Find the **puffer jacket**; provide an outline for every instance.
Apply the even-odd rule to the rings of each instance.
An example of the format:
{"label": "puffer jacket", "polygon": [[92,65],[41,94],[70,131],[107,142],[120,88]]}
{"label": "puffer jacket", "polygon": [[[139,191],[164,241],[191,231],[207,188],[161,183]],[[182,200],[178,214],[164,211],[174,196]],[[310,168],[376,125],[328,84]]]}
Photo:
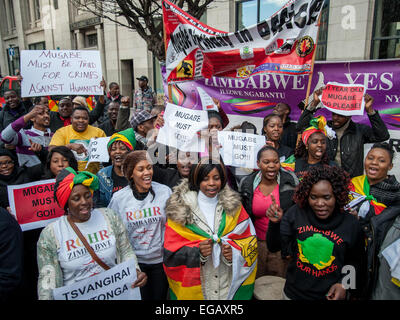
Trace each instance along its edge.
{"label": "puffer jacket", "polygon": [[[364,170],[364,144],[369,143],[382,142],[390,138],[388,130],[385,124],[382,120],[377,111],[372,115],[368,115],[372,127],[362,124],[354,123],[351,119],[349,125],[343,134],[340,141],[341,163],[341,167],[350,174],[351,177],[362,175]],[[300,117],[296,127],[298,131],[303,131],[308,125],[314,113],[306,109]],[[329,159],[334,162],[338,147],[338,138],[331,139],[333,140],[327,139],[327,150]],[[327,125],[332,128],[332,121],[328,121]]]}
{"label": "puffer jacket", "polygon": [[[167,202],[166,207],[167,218],[182,225],[194,224],[211,235],[213,233],[205,222],[207,219],[201,211],[198,205],[198,193],[189,189],[189,183],[187,179],[182,179],[181,183],[173,189],[173,193]],[[210,257],[205,264],[201,266],[201,277],[202,291],[203,295],[206,300],[218,300],[225,299],[228,295],[229,290],[232,279],[232,264],[227,261],[221,253],[221,262],[218,268],[214,269],[213,263]],[[218,226],[220,225],[223,211],[228,215],[234,216],[235,213],[241,205],[240,196],[237,192],[233,191],[228,185],[221,190],[218,196],[218,203],[216,209],[214,224],[215,229],[218,230]],[[199,250],[198,263],[200,266],[200,252]]]}

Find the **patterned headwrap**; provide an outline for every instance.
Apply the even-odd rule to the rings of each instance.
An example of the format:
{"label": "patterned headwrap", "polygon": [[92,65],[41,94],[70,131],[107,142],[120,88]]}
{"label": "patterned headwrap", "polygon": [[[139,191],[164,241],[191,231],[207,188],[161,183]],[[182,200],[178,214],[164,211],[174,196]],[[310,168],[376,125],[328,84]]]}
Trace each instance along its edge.
{"label": "patterned headwrap", "polygon": [[321,116],[314,118],[313,117],[310,121],[310,127],[304,130],[301,137],[304,144],[307,145],[308,140],[312,134],[316,133],[317,132],[324,134],[326,136],[331,139],[335,137],[336,135],[334,131],[328,126],[327,127],[327,122],[325,117],[321,115]]}
{"label": "patterned headwrap", "polygon": [[66,205],[73,188],[76,185],[81,184],[89,188],[92,193],[99,188],[99,182],[97,176],[87,171],[84,171],[77,173],[73,168],[69,167],[64,169],[57,175],[55,184],[54,189],[54,196],[59,206],[64,209]]}
{"label": "patterned headwrap", "polygon": [[136,142],[135,133],[132,127],[123,131],[118,132],[114,134],[111,136],[107,146],[108,150],[114,142],[119,141],[123,142],[129,150],[134,150],[136,146]]}

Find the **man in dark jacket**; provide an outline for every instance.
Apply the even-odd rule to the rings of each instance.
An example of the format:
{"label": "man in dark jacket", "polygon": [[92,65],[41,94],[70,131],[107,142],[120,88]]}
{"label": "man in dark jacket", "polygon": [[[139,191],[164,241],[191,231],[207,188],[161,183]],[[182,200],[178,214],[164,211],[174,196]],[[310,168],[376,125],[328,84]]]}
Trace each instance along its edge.
{"label": "man in dark jacket", "polygon": [[[371,123],[371,127],[361,124],[355,123],[351,120],[351,116],[343,116],[332,112],[332,120],[327,123],[336,133],[336,137],[333,140],[327,139],[327,150],[329,159],[337,163],[353,177],[362,175],[364,171],[364,144],[369,143],[382,142],[390,138],[388,130],[385,124],[380,117],[378,112],[373,109],[373,99],[369,94],[365,94],[365,110]],[[320,103],[319,97],[322,92],[322,88],[314,92],[314,99],[301,115],[296,126],[297,132],[301,132],[307,127],[317,108]]]}
{"label": "man in dark jacket", "polygon": [[0,302],[4,302],[13,300],[17,298],[17,294],[21,288],[23,273],[23,238],[21,229],[14,217],[6,210],[0,207]]}

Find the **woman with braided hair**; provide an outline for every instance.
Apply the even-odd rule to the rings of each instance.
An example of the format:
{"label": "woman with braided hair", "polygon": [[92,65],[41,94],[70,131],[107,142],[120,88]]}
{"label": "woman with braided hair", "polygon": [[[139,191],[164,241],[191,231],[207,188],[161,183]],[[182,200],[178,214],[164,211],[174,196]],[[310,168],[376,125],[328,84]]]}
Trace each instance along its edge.
{"label": "woman with braided hair", "polygon": [[[65,215],[48,225],[41,233],[37,246],[37,258],[39,271],[38,288],[39,300],[53,300],[53,289],[64,286],[71,285],[130,259],[134,259],[138,279],[131,287],[140,287],[146,284],[147,278],[146,274],[141,272],[136,260],[136,256],[130,245],[123,223],[115,213],[108,209],[93,209],[93,191],[98,188],[98,180],[96,176],[89,172],[84,171],[79,173],[69,167],[64,169],[57,175],[54,190],[55,198],[59,206],[65,210]],[[87,239],[88,244],[94,252],[93,256],[83,244],[83,239]]]}
{"label": "woman with braided hair", "polygon": [[[275,252],[281,249],[283,257],[290,260],[287,272],[283,295],[283,299],[304,300],[342,300],[346,298],[347,289],[358,289],[353,293],[359,293],[363,279],[364,248],[361,228],[356,218],[344,209],[349,200],[349,193],[348,186],[350,182],[348,174],[340,168],[327,166],[313,167],[305,174],[294,194],[295,205],[288,210],[282,217],[281,211],[271,206],[267,211],[270,223],[267,234],[267,244],[270,251]],[[351,270],[355,271],[350,276],[349,287],[343,267],[352,265]]]}

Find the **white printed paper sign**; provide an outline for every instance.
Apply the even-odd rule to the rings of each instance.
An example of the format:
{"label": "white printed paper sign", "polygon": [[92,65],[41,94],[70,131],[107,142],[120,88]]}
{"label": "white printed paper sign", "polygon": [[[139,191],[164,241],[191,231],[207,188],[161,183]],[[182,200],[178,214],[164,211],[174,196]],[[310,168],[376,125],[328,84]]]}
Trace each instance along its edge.
{"label": "white printed paper sign", "polygon": [[100,51],[88,50],[24,50],[21,53],[21,75],[23,79],[21,83],[21,97],[28,97],[54,95],[99,95],[103,94],[103,89],[100,85],[102,78]]}
{"label": "white printed paper sign", "polygon": [[131,288],[131,285],[136,281],[137,276],[134,259],[129,260],[101,273],[70,285],[54,289],[53,294],[54,300],[141,300],[140,289],[138,288]]}
{"label": "white printed paper sign", "polygon": [[253,169],[257,169],[257,154],[260,149],[266,145],[265,136],[258,135],[245,133],[241,132],[223,131],[218,131],[218,138],[219,144],[223,147],[219,150],[225,165],[230,166]]}
{"label": "white printed paper sign", "polygon": [[205,141],[199,138],[197,132],[208,127],[208,116],[206,111],[202,110],[193,110],[172,104],[168,103],[165,110],[164,117],[164,125],[160,130],[157,139],[158,143],[174,147],[182,151],[191,152],[205,152]]}
{"label": "white printed paper sign", "polygon": [[218,112],[218,108],[217,106],[212,99],[201,87],[197,87],[198,92],[200,97],[203,109],[204,110],[208,111],[211,110]]}
{"label": "white printed paper sign", "polygon": [[100,138],[91,138],[89,143],[88,150],[88,162],[86,166],[86,168],[92,162],[108,162],[109,160],[109,155],[107,145],[110,139],[110,137],[104,137]]}

